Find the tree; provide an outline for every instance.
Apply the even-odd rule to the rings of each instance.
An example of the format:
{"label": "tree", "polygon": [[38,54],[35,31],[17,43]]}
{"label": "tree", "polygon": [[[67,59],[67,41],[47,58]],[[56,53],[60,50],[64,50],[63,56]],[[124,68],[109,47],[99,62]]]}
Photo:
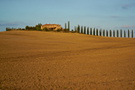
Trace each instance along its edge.
{"label": "tree", "polygon": [[89,27],[87,27],[87,33],[89,36]]}
{"label": "tree", "polygon": [[40,22],[39,24],[35,26],[36,30],[41,30],[41,28],[42,24]]}
{"label": "tree", "polygon": [[90,28],[90,35],[92,35],[92,28]]}
{"label": "tree", "polygon": [[86,34],[86,26],[84,26],[84,34]]}
{"label": "tree", "polygon": [[112,31],[110,29],[110,37],[112,37]]}
{"label": "tree", "polygon": [[132,39],[134,36],[134,31],[132,29]]}
{"label": "tree", "polygon": [[120,37],[122,37],[122,30],[120,30]]}
{"label": "tree", "polygon": [[36,30],[36,27],[28,26],[26,26],[25,29],[28,30]]}
{"label": "tree", "polygon": [[83,33],[83,26],[81,26],[81,33]]}
{"label": "tree", "polygon": [[117,30],[117,37],[119,37],[119,30]]}
{"label": "tree", "polygon": [[99,33],[99,35],[102,36],[102,30],[100,28]]}
{"label": "tree", "polygon": [[80,25],[78,25],[77,30],[78,33],[80,33]]}
{"label": "tree", "polygon": [[98,37],[98,29],[96,29],[96,34]]}
{"label": "tree", "polygon": [[6,30],[7,31],[11,31],[12,29],[7,27]]}
{"label": "tree", "polygon": [[70,21],[68,21],[68,29],[70,32]]}
{"label": "tree", "polygon": [[124,29],[124,37],[126,37],[126,31]]}
{"label": "tree", "polygon": [[128,30],[128,37],[130,37],[130,30]]}
{"label": "tree", "polygon": [[103,36],[105,36],[105,30],[103,30]]}
{"label": "tree", "polygon": [[25,29],[28,30],[29,28],[29,26],[26,26]]}
{"label": "tree", "polygon": [[93,35],[95,35],[95,27],[93,30]]}
{"label": "tree", "polygon": [[67,29],[67,24],[65,22],[65,29]]}
{"label": "tree", "polygon": [[108,38],[108,30],[106,30],[106,35]]}
{"label": "tree", "polygon": [[113,30],[113,37],[115,37],[115,30]]}

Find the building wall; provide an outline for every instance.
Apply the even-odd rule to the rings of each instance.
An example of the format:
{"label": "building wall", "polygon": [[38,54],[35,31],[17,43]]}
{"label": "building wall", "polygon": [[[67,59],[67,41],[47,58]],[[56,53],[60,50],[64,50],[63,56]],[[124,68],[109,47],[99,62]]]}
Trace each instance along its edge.
{"label": "building wall", "polygon": [[41,28],[42,29],[46,28],[49,29],[55,30],[62,29],[61,25],[57,24],[44,24],[46,25],[42,25]]}

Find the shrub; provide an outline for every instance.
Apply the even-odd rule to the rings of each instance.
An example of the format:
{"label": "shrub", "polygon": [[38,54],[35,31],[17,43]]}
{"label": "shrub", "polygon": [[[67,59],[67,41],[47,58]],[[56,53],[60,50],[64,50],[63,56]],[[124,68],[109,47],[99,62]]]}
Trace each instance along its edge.
{"label": "shrub", "polygon": [[9,28],[6,28],[6,31],[11,31],[13,29]]}
{"label": "shrub", "polygon": [[65,29],[62,31],[66,32],[69,32],[69,29]]}

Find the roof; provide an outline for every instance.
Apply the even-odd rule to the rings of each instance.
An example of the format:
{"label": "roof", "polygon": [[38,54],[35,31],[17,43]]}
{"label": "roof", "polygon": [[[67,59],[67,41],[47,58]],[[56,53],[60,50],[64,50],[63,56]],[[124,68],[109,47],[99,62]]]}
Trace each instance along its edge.
{"label": "roof", "polygon": [[62,26],[58,24],[45,24],[41,26],[50,26],[55,25]]}

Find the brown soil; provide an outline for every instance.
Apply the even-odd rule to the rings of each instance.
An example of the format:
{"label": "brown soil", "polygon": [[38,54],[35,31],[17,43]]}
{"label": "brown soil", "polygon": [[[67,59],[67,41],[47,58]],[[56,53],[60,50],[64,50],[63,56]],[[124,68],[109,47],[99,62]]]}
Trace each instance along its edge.
{"label": "brown soil", "polygon": [[93,36],[81,34],[73,33],[49,32],[27,31],[11,31],[7,32],[0,32],[0,90],[135,90],[135,38],[112,38]]}

